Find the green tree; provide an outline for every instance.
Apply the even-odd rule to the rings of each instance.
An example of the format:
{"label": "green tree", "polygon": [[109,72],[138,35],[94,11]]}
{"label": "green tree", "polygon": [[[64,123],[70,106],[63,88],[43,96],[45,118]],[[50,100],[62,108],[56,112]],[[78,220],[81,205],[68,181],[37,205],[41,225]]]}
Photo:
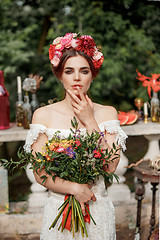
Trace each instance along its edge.
{"label": "green tree", "polygon": [[10,93],[11,117],[13,121],[15,116],[16,88],[16,79],[17,75],[21,75],[23,80],[30,73],[40,73],[44,78],[43,83],[38,91],[38,101],[47,103],[48,98],[56,98],[61,99],[63,95],[62,87],[53,75],[48,58],[48,49],[54,38],[61,35],[62,36],[67,32],[80,32],[92,35],[97,43],[102,46],[102,50],[105,58],[101,71],[97,78],[93,83],[90,92],[93,100],[106,104],[112,104],[119,110],[128,110],[134,108],[134,97],[142,97],[146,100],[148,100],[147,90],[142,87],[141,81],[136,80],[136,68],[145,75],[149,75],[154,72],[159,73],[160,58],[159,49],[160,7],[156,2],[148,1],[120,0],[106,1],[95,1],[87,0],[83,1],[73,0],[45,0],[47,1],[39,0],[34,1],[30,0],[0,0],[0,10],[1,14],[0,19],[1,28],[0,33],[0,69],[4,70],[6,86]]}

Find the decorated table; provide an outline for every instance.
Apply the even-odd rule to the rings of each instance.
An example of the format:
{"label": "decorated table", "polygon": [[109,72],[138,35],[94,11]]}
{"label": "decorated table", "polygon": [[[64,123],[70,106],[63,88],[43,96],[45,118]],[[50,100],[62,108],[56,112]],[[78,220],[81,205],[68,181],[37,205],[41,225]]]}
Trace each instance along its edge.
{"label": "decorated table", "polygon": [[122,126],[122,128],[128,136],[139,136],[143,135],[148,141],[148,148],[147,152],[143,158],[146,159],[152,159],[156,157],[158,155],[160,155],[159,141],[160,139],[160,123],[148,121],[148,123],[144,123],[143,121],[140,121],[135,124],[127,126]]}
{"label": "decorated table", "polygon": [[0,142],[1,144],[4,142],[21,141],[25,141],[28,130],[29,129],[25,129],[22,127],[17,127],[16,123],[10,123],[10,128],[4,130],[0,130]]}
{"label": "decorated table", "polygon": [[[141,136],[143,135],[148,141],[148,149],[143,159],[149,159],[153,160],[156,156],[160,155],[160,149],[159,145],[160,135],[160,123],[155,122],[151,122],[149,119],[148,123],[144,123],[143,121],[139,121],[136,123],[132,125],[128,125],[122,126],[122,128],[128,136],[128,137],[133,136]],[[121,159],[117,168],[116,173],[120,178],[120,182],[118,185],[115,181],[108,189],[108,192],[109,196],[113,202],[118,199],[119,199],[119,201],[131,200],[131,195],[129,187],[124,183],[126,179],[124,175],[127,170],[126,165],[127,167],[129,161],[125,155],[125,153],[121,152]],[[145,198],[151,198],[147,195],[150,194],[148,190],[146,188]],[[148,189],[150,189],[150,186],[148,186]]]}

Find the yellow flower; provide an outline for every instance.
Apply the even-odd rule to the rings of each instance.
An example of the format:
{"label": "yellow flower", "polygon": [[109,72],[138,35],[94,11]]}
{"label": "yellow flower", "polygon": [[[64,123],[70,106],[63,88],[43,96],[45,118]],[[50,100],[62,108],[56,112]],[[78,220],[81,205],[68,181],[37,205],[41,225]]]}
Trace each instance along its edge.
{"label": "yellow flower", "polygon": [[42,160],[41,159],[37,159],[36,161],[41,162]]}

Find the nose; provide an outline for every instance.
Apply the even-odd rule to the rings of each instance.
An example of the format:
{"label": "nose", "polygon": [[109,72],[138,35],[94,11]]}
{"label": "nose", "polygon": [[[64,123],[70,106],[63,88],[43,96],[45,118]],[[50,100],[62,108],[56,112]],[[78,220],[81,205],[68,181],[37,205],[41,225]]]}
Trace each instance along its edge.
{"label": "nose", "polygon": [[80,81],[80,78],[79,71],[75,71],[74,81],[75,80],[76,81]]}

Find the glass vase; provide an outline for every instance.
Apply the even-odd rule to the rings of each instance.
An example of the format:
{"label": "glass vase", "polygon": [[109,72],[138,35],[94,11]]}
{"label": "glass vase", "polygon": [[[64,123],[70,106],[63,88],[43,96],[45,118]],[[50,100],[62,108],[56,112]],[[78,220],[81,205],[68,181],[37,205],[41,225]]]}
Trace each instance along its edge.
{"label": "glass vase", "polygon": [[39,108],[39,103],[38,102],[36,93],[32,93],[32,99],[31,103],[32,115],[34,111],[38,108]]}
{"label": "glass vase", "polygon": [[27,93],[24,97],[23,112],[23,126],[25,129],[29,129],[29,124],[31,123],[32,113],[31,108],[31,104],[29,102],[29,97]]}
{"label": "glass vase", "polygon": [[159,104],[158,93],[157,92],[153,92],[153,94],[150,104],[151,102],[151,120],[154,122],[158,122],[159,120],[158,112],[159,110]]}

